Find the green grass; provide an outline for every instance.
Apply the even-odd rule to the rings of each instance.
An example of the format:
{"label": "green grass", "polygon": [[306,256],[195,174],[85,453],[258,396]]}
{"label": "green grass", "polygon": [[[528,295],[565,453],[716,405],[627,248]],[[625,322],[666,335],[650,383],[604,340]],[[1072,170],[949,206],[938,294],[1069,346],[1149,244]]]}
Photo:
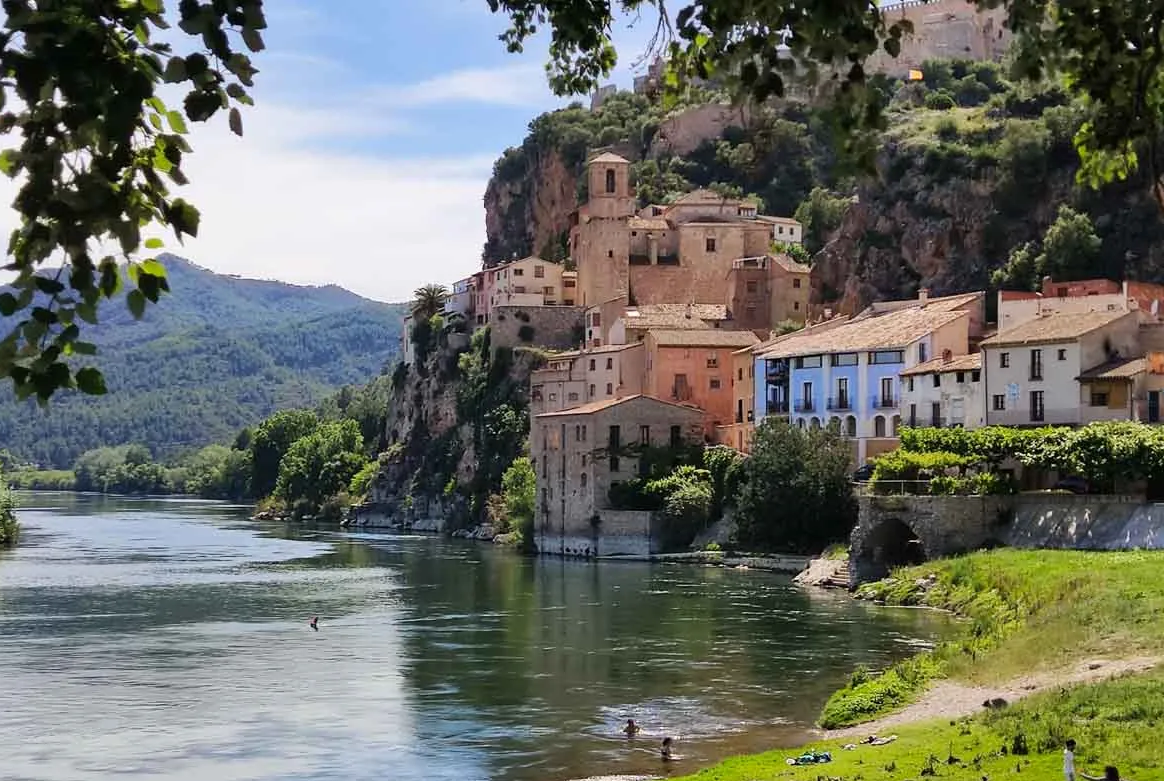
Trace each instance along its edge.
{"label": "green grass", "polygon": [[1164,744],[1158,735],[1164,722],[1164,670],[1035,696],[1002,710],[956,721],[912,725],[894,731],[900,739],[883,747],[861,746],[847,752],[841,746],[851,739],[834,739],[812,744],[811,748],[832,752],[832,763],[802,767],[787,766],[784,759],[800,754],[804,747],[730,759],[686,778],[701,781],[816,781],[821,778],[837,781],[899,781],[929,776],[946,781],[976,781],[1008,778],[1052,779],[1061,777],[1063,743],[1069,736],[1077,741],[1076,768],[1100,776],[1104,765],[1115,764],[1124,775],[1137,781],[1164,777]]}
{"label": "green grass", "polygon": [[877,676],[855,675],[851,683],[831,696],[822,713],[821,726],[832,728],[861,723],[908,704],[934,679],[947,676],[974,683],[998,683],[1032,671],[1055,668],[1089,656],[1124,657],[1164,652],[1164,552],[1104,552],[999,550],[931,563],[899,571],[894,577],[862,587],[858,595],[893,605],[924,605],[949,610],[967,619],[959,635],[929,652],[910,658]]}

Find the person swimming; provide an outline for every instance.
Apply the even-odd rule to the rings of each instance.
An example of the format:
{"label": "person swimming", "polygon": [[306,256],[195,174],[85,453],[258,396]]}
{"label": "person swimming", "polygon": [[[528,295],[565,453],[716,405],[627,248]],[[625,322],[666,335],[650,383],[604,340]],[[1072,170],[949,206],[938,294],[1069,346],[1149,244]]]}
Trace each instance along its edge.
{"label": "person swimming", "polygon": [[640,728],[633,719],[628,719],[623,731],[627,737],[633,737],[640,732]]}
{"label": "person swimming", "polygon": [[318,616],[313,616],[308,625],[315,631],[319,631],[318,624]]}
{"label": "person swimming", "polygon": [[660,752],[663,761],[669,761],[673,759],[672,749],[673,739],[670,737],[665,737],[662,741]]}

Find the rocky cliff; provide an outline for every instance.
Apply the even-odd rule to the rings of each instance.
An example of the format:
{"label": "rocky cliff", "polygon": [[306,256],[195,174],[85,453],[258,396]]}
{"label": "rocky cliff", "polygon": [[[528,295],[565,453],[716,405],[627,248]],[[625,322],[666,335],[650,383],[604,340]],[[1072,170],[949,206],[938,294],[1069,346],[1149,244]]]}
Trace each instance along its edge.
{"label": "rocky cliff", "polygon": [[[484,252],[487,263],[532,251],[559,257],[587,151],[612,145],[632,161],[632,178],[641,203],[663,202],[697,186],[757,196],[768,214],[798,215],[814,252],[814,304],[852,312],[879,298],[912,297],[924,285],[939,294],[987,287],[1015,250],[1030,242],[1036,254],[1064,204],[1080,211],[1090,220],[1101,249],[1069,270],[1052,258],[1038,272],[1160,281],[1164,276],[1164,224],[1142,177],[1093,191],[1075,182],[1079,162],[1071,140],[1086,116],[1086,109],[1055,86],[1035,88],[1008,83],[994,63],[927,62],[924,83],[884,82],[887,123],[875,174],[839,179],[833,142],[810,106],[786,102],[745,112],[710,104],[684,107],[670,113],[638,96],[614,95],[593,113],[577,107],[537,117],[521,147],[509,150],[498,162],[486,194],[488,241]],[[832,217],[808,207],[820,187],[824,198],[852,204]],[[1034,285],[1034,269],[1007,284]]]}

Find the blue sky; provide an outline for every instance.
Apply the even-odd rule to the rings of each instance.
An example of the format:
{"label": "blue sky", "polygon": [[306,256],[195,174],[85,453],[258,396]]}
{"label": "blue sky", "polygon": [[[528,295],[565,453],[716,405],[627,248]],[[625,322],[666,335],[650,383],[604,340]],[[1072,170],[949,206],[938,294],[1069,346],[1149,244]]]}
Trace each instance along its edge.
{"label": "blue sky", "polygon": [[[199,238],[180,245],[163,233],[166,249],[218,272],[305,284],[338,284],[370,298],[386,301],[407,300],[415,288],[432,281],[449,283],[478,269],[484,236],[483,195],[493,162],[505,148],[522,142],[528,122],[539,113],[570,102],[550,94],[544,75],[546,40],[533,41],[522,55],[510,55],[498,39],[505,20],[489,12],[486,0],[274,0],[268,4],[267,50],[256,56],[255,107],[244,109],[244,138],[232,136],[223,117],[191,127],[193,152],[183,163],[191,184],[175,190],[202,210]],[[612,82],[628,85],[654,31],[655,19],[622,19],[614,31],[621,58]],[[17,184],[0,179],[0,200],[10,203]],[[14,213],[0,210],[0,232],[14,228]],[[180,51],[191,45],[179,35]]]}
{"label": "blue sky", "polygon": [[[485,0],[277,0],[268,4],[267,50],[257,57],[256,105],[244,114],[245,137],[237,140],[220,120],[192,131],[195,152],[186,169],[193,183],[182,193],[203,210],[202,232],[197,240],[171,250],[215,271],[308,284],[335,283],[377,300],[406,300],[415,288],[429,281],[451,282],[478,269],[484,234],[483,195],[493,161],[506,147],[522,142],[528,122],[540,112],[567,103],[549,92],[544,75],[545,41],[539,41],[520,55],[509,55],[498,38],[505,20],[490,13]],[[623,59],[613,81],[629,85],[632,68],[652,35],[654,20],[623,20],[615,32]]]}

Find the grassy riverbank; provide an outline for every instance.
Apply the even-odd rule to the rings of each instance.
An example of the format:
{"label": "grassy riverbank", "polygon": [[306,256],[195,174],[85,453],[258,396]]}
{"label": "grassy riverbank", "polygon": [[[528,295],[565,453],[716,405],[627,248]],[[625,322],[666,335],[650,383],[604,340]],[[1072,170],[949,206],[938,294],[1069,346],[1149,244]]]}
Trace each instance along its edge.
{"label": "grassy riverbank", "polygon": [[[830,728],[862,723],[910,704],[939,677],[969,685],[997,686],[1035,673],[1066,683],[1066,671],[1082,660],[1156,657],[1164,653],[1164,552],[1102,552],[997,550],[908,568],[881,582],[863,587],[862,596],[896,605],[924,605],[953,611],[967,620],[958,636],[927,653],[919,654],[879,674],[857,671],[848,686],[832,695],[822,714],[821,724]],[[759,778],[815,779],[819,776],[867,781],[935,776],[959,781],[1031,771],[1039,778],[1060,772],[1062,741],[1071,736],[1080,741],[1079,762],[1099,773],[1103,764],[1115,764],[1132,779],[1159,777],[1164,764],[1164,745],[1158,739],[1159,724],[1164,721],[1164,667],[1150,672],[1033,696],[1007,708],[962,719],[913,724],[894,730],[901,738],[888,746],[840,750],[855,738],[838,736],[812,747],[833,751],[834,761],[825,766],[789,767],[784,760],[800,750],[737,758],[693,776],[704,781],[748,781]]]}

